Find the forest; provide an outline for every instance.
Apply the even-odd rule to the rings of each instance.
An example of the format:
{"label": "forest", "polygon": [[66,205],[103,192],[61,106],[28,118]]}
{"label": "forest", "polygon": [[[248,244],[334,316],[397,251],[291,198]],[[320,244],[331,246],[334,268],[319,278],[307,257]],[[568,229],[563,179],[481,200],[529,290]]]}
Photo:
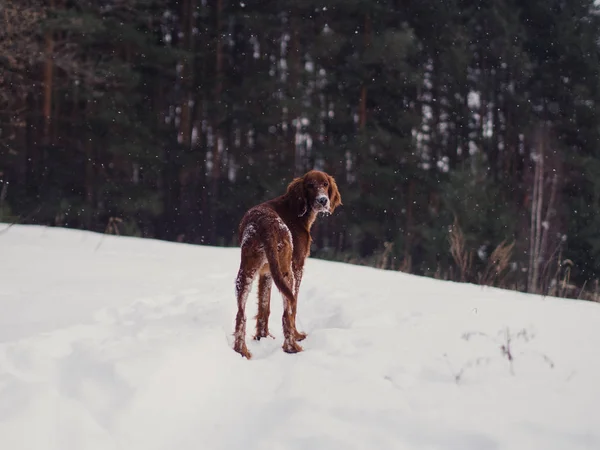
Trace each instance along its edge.
{"label": "forest", "polygon": [[0,5],[0,218],[0,233],[13,223],[47,225],[205,245],[236,246],[238,222],[248,207],[283,193],[291,179],[315,167],[336,178],[344,205],[314,225],[312,256],[450,280],[495,286],[527,292],[598,301],[600,296],[600,119],[597,113],[600,100],[600,7],[592,0],[328,0],[262,1],[240,0],[3,0]]}

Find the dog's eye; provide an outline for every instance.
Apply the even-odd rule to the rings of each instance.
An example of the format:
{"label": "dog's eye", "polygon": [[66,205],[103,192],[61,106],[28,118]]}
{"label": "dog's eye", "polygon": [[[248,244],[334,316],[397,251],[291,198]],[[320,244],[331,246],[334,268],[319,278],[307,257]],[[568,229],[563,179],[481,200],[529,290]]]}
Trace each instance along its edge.
{"label": "dog's eye", "polygon": [[329,185],[329,183],[328,182],[324,182],[323,185],[326,189]]}

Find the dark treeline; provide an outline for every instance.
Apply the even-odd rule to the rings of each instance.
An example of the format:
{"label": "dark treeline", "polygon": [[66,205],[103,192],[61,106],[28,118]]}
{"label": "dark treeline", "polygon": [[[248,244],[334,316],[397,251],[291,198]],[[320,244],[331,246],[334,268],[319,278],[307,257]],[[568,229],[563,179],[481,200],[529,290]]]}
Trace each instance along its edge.
{"label": "dark treeline", "polygon": [[311,168],[324,169],[336,177],[345,205],[314,227],[314,255],[418,274],[564,296],[596,299],[600,274],[600,221],[599,72],[600,12],[592,0],[426,0],[410,1],[364,0],[282,1],[178,0],[4,0],[0,12],[0,221],[72,227],[212,245],[236,245],[237,223],[247,207],[283,192],[291,178]]}

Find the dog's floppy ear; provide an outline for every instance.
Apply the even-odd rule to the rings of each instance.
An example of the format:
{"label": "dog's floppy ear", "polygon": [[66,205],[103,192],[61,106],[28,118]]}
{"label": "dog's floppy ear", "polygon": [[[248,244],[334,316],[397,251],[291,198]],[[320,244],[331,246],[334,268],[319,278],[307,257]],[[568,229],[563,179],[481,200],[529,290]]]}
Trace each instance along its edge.
{"label": "dog's floppy ear", "polygon": [[298,217],[302,217],[307,213],[308,207],[306,196],[304,189],[304,177],[298,177],[293,180],[288,186],[287,190],[287,194],[290,198],[293,205],[296,210]]}
{"label": "dog's floppy ear", "polygon": [[341,205],[342,205],[341,196],[334,178],[328,174],[329,183],[329,187],[330,209],[329,213],[333,213],[334,209]]}

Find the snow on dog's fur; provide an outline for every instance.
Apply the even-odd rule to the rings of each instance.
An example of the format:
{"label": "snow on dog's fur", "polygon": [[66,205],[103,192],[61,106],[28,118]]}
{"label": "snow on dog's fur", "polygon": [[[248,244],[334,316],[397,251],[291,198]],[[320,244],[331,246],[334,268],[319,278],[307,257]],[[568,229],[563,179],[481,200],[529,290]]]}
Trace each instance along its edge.
{"label": "snow on dog's fur", "polygon": [[305,339],[306,334],[298,331],[295,323],[297,307],[297,299],[305,261],[309,254],[311,241],[310,230],[319,212],[331,214],[341,203],[341,197],[334,178],[323,172],[313,170],[291,182],[285,194],[276,198],[251,208],[243,217],[239,228],[241,247],[241,262],[236,281],[236,293],[238,305],[236,320],[234,350],[247,358],[252,357],[245,344],[246,322],[245,309],[248,295],[255,277],[259,275],[258,309],[255,340],[269,336],[268,323],[270,311],[270,289],[273,281],[284,297],[283,317],[284,351],[291,353],[299,352],[303,348],[296,342]]}

